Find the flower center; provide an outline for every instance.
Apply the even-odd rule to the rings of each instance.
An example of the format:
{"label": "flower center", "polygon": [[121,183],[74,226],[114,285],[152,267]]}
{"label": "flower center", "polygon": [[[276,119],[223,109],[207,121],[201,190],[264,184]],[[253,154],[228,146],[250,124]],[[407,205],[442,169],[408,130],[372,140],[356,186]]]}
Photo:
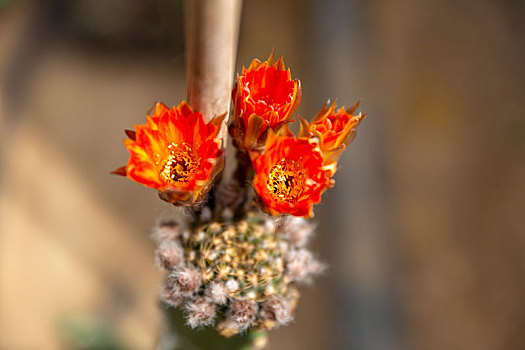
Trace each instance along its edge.
{"label": "flower center", "polygon": [[168,146],[169,154],[164,160],[160,171],[160,175],[166,183],[181,182],[188,182],[190,177],[195,174],[201,161],[195,151],[186,143],[175,144],[173,143]]}
{"label": "flower center", "polygon": [[282,159],[271,168],[267,182],[267,187],[277,201],[285,201],[289,203],[296,202],[299,197],[304,191],[307,178],[307,171],[297,162],[290,160]]}

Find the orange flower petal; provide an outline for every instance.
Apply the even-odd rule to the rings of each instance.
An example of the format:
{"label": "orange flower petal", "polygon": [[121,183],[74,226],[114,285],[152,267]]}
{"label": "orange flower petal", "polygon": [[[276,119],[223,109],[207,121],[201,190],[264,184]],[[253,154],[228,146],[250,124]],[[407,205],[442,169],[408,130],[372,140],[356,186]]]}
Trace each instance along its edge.
{"label": "orange flower petal", "polygon": [[[234,104],[232,128],[239,130],[230,130],[230,134],[236,138],[235,144],[245,149],[258,149],[264,144],[265,131],[269,128],[274,129],[289,121],[299,104],[301,95],[300,81],[291,79],[290,70],[285,68],[282,57],[274,64],[273,51],[267,61],[261,62],[257,59],[253,60],[249,68],[243,68],[242,74],[237,77],[237,81],[232,92],[232,96]],[[265,122],[250,122],[255,114]]]}
{"label": "orange flower petal", "polygon": [[337,160],[345,149],[347,145],[353,141],[356,135],[356,128],[367,115],[353,115],[359,104],[359,101],[345,111],[344,106],[337,110],[334,102],[330,107],[328,102],[324,104],[312,120],[310,124],[300,116],[301,126],[299,134],[299,138],[312,139],[317,139],[327,167],[333,175],[337,168]]}
{"label": "orange flower petal", "polygon": [[253,157],[252,161],[256,174],[254,180],[254,187],[263,209],[272,215],[286,214],[309,217],[313,216],[312,205],[320,202],[321,195],[331,184],[330,171],[323,168],[324,159],[317,144],[313,143],[306,139],[297,139],[292,136],[278,136],[269,131],[264,154],[252,153]]}
{"label": "orange flower petal", "polygon": [[[206,124],[201,113],[195,112],[186,102],[182,102],[176,107],[169,108],[158,101],[148,113],[146,124],[136,125],[134,130],[125,130],[128,137],[124,142],[125,146],[128,150],[130,157],[125,168],[125,175],[131,179],[146,186],[157,189],[161,198],[177,205],[196,204],[202,200],[210,187],[214,177],[223,167],[223,152],[220,148],[220,142],[217,137],[224,116],[219,117]],[[114,172],[122,175],[123,169],[119,168]]]}
{"label": "orange flower petal", "polygon": [[359,106],[359,101],[349,109],[345,111],[344,106],[336,111],[336,107],[335,103],[328,107],[326,103],[313,119],[310,125],[310,133],[317,133],[320,137],[320,146],[323,151],[331,151],[348,144],[357,127],[366,116],[367,115],[354,115],[355,109]]}

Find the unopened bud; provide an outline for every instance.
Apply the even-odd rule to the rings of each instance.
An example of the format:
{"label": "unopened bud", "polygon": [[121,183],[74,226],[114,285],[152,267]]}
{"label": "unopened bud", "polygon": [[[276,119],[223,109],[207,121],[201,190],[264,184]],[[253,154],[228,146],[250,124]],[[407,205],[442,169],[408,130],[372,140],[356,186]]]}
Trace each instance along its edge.
{"label": "unopened bud", "polygon": [[311,264],[314,259],[311,253],[304,249],[300,249],[302,250],[290,251],[286,259],[286,275],[290,277],[292,280],[308,282],[311,271]]}
{"label": "unopened bud", "polygon": [[219,305],[225,304],[227,301],[228,294],[228,290],[224,284],[225,283],[223,283],[219,281],[214,281],[209,284],[208,285],[206,289],[206,296],[213,302]]}
{"label": "unopened bud", "polygon": [[153,230],[152,238],[158,243],[168,240],[175,240],[181,235],[183,231],[183,227],[180,223],[175,220],[166,220],[160,222]]}
{"label": "unopened bud", "polygon": [[299,217],[287,216],[279,220],[277,228],[278,232],[284,237],[288,238],[292,244],[296,247],[301,247],[305,246],[308,240],[311,236],[315,228],[315,226],[311,224],[306,220]]}
{"label": "unopened bud", "polygon": [[178,307],[182,305],[186,299],[187,297],[185,293],[180,293],[180,291],[169,286],[167,286],[163,288],[163,289],[160,296],[161,300],[168,305],[169,305],[173,307]]}
{"label": "unopened bud", "polygon": [[215,304],[203,298],[199,298],[187,304],[185,308],[187,312],[187,323],[191,328],[195,328],[210,325],[212,324],[215,316],[216,315]]}
{"label": "unopened bud", "polygon": [[246,328],[250,326],[256,318],[257,312],[257,305],[254,301],[245,299],[239,299],[241,300],[236,300],[231,303],[229,309],[229,319],[230,319],[238,323],[242,328]]}
{"label": "unopened bud", "polygon": [[176,241],[169,240],[165,240],[160,242],[159,247],[155,253],[155,258],[157,266],[161,268],[167,269],[171,269],[179,265],[183,262],[184,254],[183,250],[180,244]]}
{"label": "unopened bud", "polygon": [[313,258],[312,258],[307,268],[308,274],[311,275],[317,275],[322,273],[327,269],[327,265],[318,261],[317,259]]}
{"label": "unopened bud", "polygon": [[183,292],[188,293],[192,293],[201,286],[202,281],[202,277],[200,273],[197,269],[190,267],[185,266],[181,266],[175,268],[172,273],[168,277],[168,283],[179,289]]}
{"label": "unopened bud", "polygon": [[270,321],[270,323],[274,323],[271,328],[278,325],[283,325],[287,323],[291,320],[291,315],[290,306],[287,302],[282,299],[278,297],[273,297],[263,303],[260,312],[260,316],[263,321]]}

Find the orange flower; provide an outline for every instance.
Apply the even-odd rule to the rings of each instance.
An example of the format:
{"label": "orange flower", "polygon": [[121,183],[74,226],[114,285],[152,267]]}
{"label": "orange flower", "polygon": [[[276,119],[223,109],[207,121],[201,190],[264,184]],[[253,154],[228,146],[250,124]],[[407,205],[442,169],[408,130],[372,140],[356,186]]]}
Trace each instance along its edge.
{"label": "orange flower", "polygon": [[334,103],[328,107],[328,102],[322,107],[310,123],[300,117],[301,127],[299,134],[299,138],[310,138],[315,137],[319,139],[319,145],[322,151],[327,166],[330,165],[334,174],[337,166],[337,160],[348,144],[352,142],[356,135],[356,128],[367,115],[354,115],[355,111],[359,105],[359,101],[346,110],[344,106],[336,111],[336,104]]}
{"label": "orange flower", "polygon": [[270,128],[277,132],[281,126],[291,121],[291,117],[298,106],[301,98],[300,80],[292,80],[290,70],[285,68],[282,57],[274,64],[274,55],[273,50],[267,61],[261,62],[255,58],[248,69],[243,68],[242,74],[238,77],[232,92],[234,106],[233,121],[230,131],[235,143],[238,147],[250,150],[261,148],[265,140],[267,129]]}
{"label": "orange flower", "polygon": [[264,209],[272,215],[277,215],[281,213],[286,213],[296,216],[313,217],[312,205],[320,202],[322,193],[335,183],[330,178],[331,174],[330,170],[325,168],[322,154],[317,144],[305,138],[297,140],[292,134],[276,135],[270,132],[266,141],[265,152],[261,154],[252,152],[252,161],[256,174],[254,178],[254,186],[259,201]]}
{"label": "orange flower", "polygon": [[352,142],[355,137],[357,127],[367,115],[354,115],[355,111],[359,105],[359,101],[346,111],[344,106],[336,111],[336,105],[334,102],[329,108],[327,103],[322,107],[313,119],[310,124],[301,117],[301,127],[300,136],[318,136],[320,141],[320,146],[323,151],[332,151],[345,146]]}
{"label": "orange flower", "polygon": [[181,102],[178,107],[170,108],[159,102],[148,113],[146,124],[135,125],[135,131],[127,130],[128,139],[123,142],[131,155],[126,166],[118,169],[112,173],[123,175],[145,186],[157,189],[161,198],[176,205],[195,204],[201,201],[205,196],[216,174],[223,168],[224,162],[220,142],[217,137],[224,116],[218,117],[206,124],[201,113],[193,111],[191,107],[185,102]]}

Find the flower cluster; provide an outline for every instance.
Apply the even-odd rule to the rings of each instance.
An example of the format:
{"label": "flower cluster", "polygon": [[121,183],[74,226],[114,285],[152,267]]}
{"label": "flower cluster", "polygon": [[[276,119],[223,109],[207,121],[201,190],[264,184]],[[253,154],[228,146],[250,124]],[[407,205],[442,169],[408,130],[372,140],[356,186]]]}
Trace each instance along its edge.
{"label": "flower cluster", "polygon": [[175,205],[188,207],[192,214],[185,223],[174,220],[161,222],[155,229],[154,239],[157,245],[156,258],[158,266],[168,272],[161,296],[165,304],[184,309],[187,324],[193,328],[213,326],[226,338],[249,329],[271,329],[290,322],[299,296],[296,285],[308,281],[324,268],[305,247],[314,227],[305,219],[313,217],[313,205],[319,203],[323,192],[332,187],[339,157],[356,135],[356,128],[366,115],[356,114],[358,103],[347,109],[326,103],[309,122],[298,115],[300,130],[296,135],[290,131],[289,125],[301,99],[300,81],[292,79],[281,58],[275,62],[273,52],[265,62],[254,60],[238,77],[232,92],[233,108],[229,134],[237,151],[237,169],[231,179],[214,186],[214,182],[223,168],[226,141],[221,130],[225,115],[206,120],[202,114],[185,102],[170,108],[159,102],[148,113],[145,123],[125,132],[128,138],[123,142],[130,155],[127,164],[113,172],[158,191],[160,198]]}
{"label": "flower cluster", "polygon": [[355,136],[357,127],[366,115],[354,114],[358,103],[346,110],[343,106],[337,110],[335,103],[328,107],[328,103],[324,105],[310,123],[300,117],[301,129],[297,137],[288,128],[293,112],[297,109],[301,95],[299,80],[291,80],[290,70],[285,70],[282,58],[273,65],[273,51],[268,60],[264,62],[254,60],[248,69],[244,69],[233,90],[234,112],[230,132],[238,149],[249,153],[255,172],[253,183],[261,208],[270,215],[288,214],[304,217],[313,217],[313,205],[320,202],[322,193],[336,184],[331,178],[336,171],[338,158]]}
{"label": "flower cluster", "polygon": [[[322,193],[336,184],[332,178],[336,171],[338,158],[355,136],[357,127],[366,115],[355,114],[358,103],[347,110],[343,107],[336,109],[335,103],[330,106],[324,105],[310,123],[299,116],[302,128],[296,137],[287,127],[301,99],[301,89],[299,80],[292,80],[290,70],[285,68],[282,57],[275,63],[273,51],[267,61],[253,60],[249,68],[244,68],[233,89],[233,120],[229,128],[234,144],[241,154],[248,154],[254,170],[253,184],[261,209],[273,216],[284,214],[305,217],[313,217],[313,205],[320,202]],[[158,102],[148,115],[146,124],[135,126],[135,131],[127,130],[128,139],[124,143],[130,154],[127,166],[117,169],[114,173],[123,175],[146,186],[157,189],[161,198],[176,205],[195,205],[203,202],[218,172],[222,170],[224,162],[221,142],[217,138],[224,116],[216,117],[206,124],[201,113],[195,111],[183,101],[178,107],[169,108]]]}

